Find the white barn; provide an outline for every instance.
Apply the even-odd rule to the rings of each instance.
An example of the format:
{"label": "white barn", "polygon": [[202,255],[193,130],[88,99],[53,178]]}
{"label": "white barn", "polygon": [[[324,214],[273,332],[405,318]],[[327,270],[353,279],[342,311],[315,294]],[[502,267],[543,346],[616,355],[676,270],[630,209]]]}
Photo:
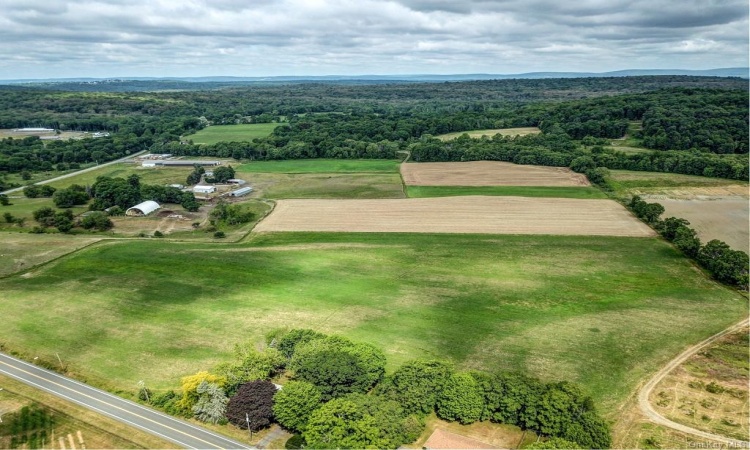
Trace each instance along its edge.
{"label": "white barn", "polygon": [[154,201],[148,200],[127,209],[126,214],[128,216],[146,216],[160,208],[160,205]]}
{"label": "white barn", "polygon": [[211,185],[197,185],[192,188],[194,193],[204,194],[208,194],[212,193],[216,191],[216,187]]}

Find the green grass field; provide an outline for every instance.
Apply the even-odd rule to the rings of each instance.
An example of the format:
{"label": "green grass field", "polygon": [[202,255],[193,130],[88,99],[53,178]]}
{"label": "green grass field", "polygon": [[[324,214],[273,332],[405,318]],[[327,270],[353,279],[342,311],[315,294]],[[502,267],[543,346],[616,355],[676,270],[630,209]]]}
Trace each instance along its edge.
{"label": "green grass field", "polygon": [[558,198],[602,199],[607,197],[602,191],[594,187],[536,187],[512,186],[407,186],[407,195],[412,198],[458,196],[477,195],[500,196],[545,197]]}
{"label": "green grass field", "polygon": [[100,243],[29,273],[0,280],[0,308],[3,312],[2,346],[54,362],[56,351],[79,377],[116,390],[135,391],[138,379],[155,389],[176,388],[180,376],[211,368],[230,357],[234,345],[241,342],[261,343],[264,334],[279,327],[308,327],[375,344],[387,353],[390,371],[409,358],[445,358],[464,368],[523,371],[550,380],[574,380],[593,394],[610,418],[641,380],[687,346],[748,315],[747,299],[708,280],[670,246],[659,239],[589,237],[286,233],[253,235],[245,244],[178,243],[155,240]]}
{"label": "green grass field", "polygon": [[706,188],[728,186],[733,185],[748,186],[748,182],[744,181],[727,179],[667,173],[617,170],[611,170],[610,183],[617,194],[625,194],[632,190],[656,190],[672,188],[689,187],[702,187]]}
{"label": "green grass field", "polygon": [[185,136],[184,139],[192,140],[196,144],[214,144],[220,142],[236,142],[251,141],[256,138],[261,138],[270,135],[274,129],[281,125],[277,123],[263,123],[261,124],[220,125],[209,126],[203,129],[194,134]]}
{"label": "green grass field", "polygon": [[308,159],[304,160],[259,161],[243,164],[236,168],[237,173],[289,173],[293,174],[300,173],[360,173],[364,172],[389,173],[398,173],[400,162],[395,160],[351,160],[329,159]]}
{"label": "green grass field", "polygon": [[404,193],[399,173],[307,173],[295,174],[273,173],[256,173],[242,176],[255,190],[255,195],[265,198],[277,199],[300,198],[404,198]]}

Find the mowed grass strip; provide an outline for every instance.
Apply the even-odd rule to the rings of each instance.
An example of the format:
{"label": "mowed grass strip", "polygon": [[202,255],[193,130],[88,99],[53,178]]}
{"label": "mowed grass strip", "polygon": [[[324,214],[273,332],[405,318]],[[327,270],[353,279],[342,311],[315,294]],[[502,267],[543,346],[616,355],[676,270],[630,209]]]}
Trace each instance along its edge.
{"label": "mowed grass strip", "polygon": [[477,195],[498,196],[511,196],[534,197],[590,199],[605,199],[608,197],[602,191],[594,187],[555,187],[533,186],[407,186],[407,196],[411,198],[421,198]]}
{"label": "mowed grass strip", "polygon": [[256,161],[240,165],[236,169],[237,172],[244,173],[283,173],[294,174],[317,173],[366,173],[370,172],[381,173],[397,173],[399,170],[400,162],[395,160],[351,160],[329,159],[303,159],[301,160],[261,161]]}
{"label": "mowed grass strip", "polygon": [[185,139],[191,140],[196,144],[214,144],[220,142],[236,142],[251,141],[256,138],[262,138],[270,135],[276,127],[284,125],[276,123],[264,123],[260,124],[217,125],[207,127],[191,135],[184,136]]}
{"label": "mowed grass strip", "polygon": [[234,345],[241,342],[261,343],[264,334],[278,327],[307,327],[375,344],[387,353],[389,371],[411,358],[440,358],[455,362],[460,368],[521,371],[550,380],[571,380],[583,384],[610,417],[643,379],[683,349],[747,315],[746,298],[707,279],[671,246],[657,238],[646,238],[338,233],[284,233],[255,235],[249,243],[221,245],[156,241],[103,242],[28,274],[0,280],[0,308],[3,312],[2,343],[9,349],[56,362],[55,351],[72,370],[93,383],[134,392],[140,379],[156,390],[177,387],[181,377],[231,359]]}

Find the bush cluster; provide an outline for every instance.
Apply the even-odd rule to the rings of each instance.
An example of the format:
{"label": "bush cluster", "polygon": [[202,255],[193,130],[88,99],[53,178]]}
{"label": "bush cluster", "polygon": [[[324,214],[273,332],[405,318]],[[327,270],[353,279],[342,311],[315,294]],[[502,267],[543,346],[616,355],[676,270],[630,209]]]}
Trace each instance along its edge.
{"label": "bush cluster", "polygon": [[[295,446],[307,448],[397,448],[418,438],[424,428],[426,416],[434,411],[442,419],[468,424],[481,420],[516,425],[578,448],[608,448],[611,444],[608,426],[596,412],[592,399],[571,383],[543,383],[537,379],[511,373],[457,372],[450,364],[440,361],[409,361],[391,375],[385,376],[385,357],[380,350],[368,344],[353,342],[343,337],[328,336],[306,328],[288,331],[277,331],[268,336],[269,347],[262,351],[249,344],[235,347],[235,361],[218,366],[213,373],[199,372],[182,380],[182,395],[167,393],[153,398],[153,403],[169,411],[215,423],[229,422],[240,428],[256,431],[275,421],[300,436]],[[283,374],[290,380],[279,390],[269,379]]]}

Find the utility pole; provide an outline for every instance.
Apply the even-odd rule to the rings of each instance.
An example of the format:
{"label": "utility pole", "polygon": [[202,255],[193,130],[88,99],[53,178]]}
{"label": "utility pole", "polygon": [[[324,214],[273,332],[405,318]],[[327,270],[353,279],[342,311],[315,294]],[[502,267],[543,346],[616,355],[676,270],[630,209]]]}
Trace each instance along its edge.
{"label": "utility pole", "polygon": [[250,440],[252,440],[252,431],[250,425],[250,421],[248,413],[246,413],[246,420],[250,437]]}

